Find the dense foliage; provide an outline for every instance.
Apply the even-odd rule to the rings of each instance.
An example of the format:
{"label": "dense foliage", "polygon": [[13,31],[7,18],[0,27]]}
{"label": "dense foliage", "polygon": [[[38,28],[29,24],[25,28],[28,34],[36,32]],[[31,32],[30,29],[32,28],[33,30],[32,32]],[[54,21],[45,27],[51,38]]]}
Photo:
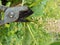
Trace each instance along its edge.
{"label": "dense foliage", "polygon": [[[6,6],[13,5],[14,4],[15,6],[16,3],[20,3],[20,5],[22,1],[22,4],[28,5],[33,11],[34,12],[30,17],[26,18],[28,19],[32,22],[25,22],[21,23],[23,22],[18,23],[14,22],[9,24],[7,24],[0,26],[0,45],[49,45],[54,42],[59,41],[60,41],[59,37],[60,39],[59,35],[60,37],[60,26],[59,28],[60,23],[59,25],[60,21],[59,22],[60,18],[60,0],[21,0],[23,1],[17,0],[9,0],[9,1]],[[1,0],[0,3],[1,5]],[[12,2],[14,3],[11,3]]]}

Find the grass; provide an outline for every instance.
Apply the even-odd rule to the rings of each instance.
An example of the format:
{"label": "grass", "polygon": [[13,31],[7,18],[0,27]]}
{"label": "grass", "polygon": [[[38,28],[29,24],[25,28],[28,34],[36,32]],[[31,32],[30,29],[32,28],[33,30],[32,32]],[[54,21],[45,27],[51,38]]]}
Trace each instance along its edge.
{"label": "grass", "polygon": [[[27,22],[21,22],[23,23],[19,22],[20,23],[13,22],[9,24],[6,24],[2,26],[0,26],[0,45],[51,45],[49,44],[53,43],[57,41],[60,41],[60,25],[59,27],[60,23],[59,25],[60,21],[60,0],[23,0],[23,3],[21,4],[25,4],[24,3],[30,7],[33,7],[31,8],[34,12],[31,16],[26,19],[28,19],[34,22],[29,22],[25,23]],[[19,1],[13,1],[13,4],[10,5],[12,5],[18,2]],[[9,6],[11,2],[10,2],[6,4],[8,5],[6,6]],[[59,45],[58,42],[57,45]]]}

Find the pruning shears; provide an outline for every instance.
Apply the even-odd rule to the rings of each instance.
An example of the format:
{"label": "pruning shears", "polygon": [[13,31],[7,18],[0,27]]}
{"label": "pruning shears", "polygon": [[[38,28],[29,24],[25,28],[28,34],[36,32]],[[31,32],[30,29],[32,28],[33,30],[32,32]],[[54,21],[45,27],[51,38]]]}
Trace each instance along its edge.
{"label": "pruning shears", "polygon": [[17,22],[28,22],[30,21],[25,19],[25,18],[31,15],[33,12],[28,6],[19,6],[11,7],[7,7],[3,5],[0,5],[0,10],[4,11],[4,19],[2,20],[0,20],[0,25],[7,24],[5,23]]}

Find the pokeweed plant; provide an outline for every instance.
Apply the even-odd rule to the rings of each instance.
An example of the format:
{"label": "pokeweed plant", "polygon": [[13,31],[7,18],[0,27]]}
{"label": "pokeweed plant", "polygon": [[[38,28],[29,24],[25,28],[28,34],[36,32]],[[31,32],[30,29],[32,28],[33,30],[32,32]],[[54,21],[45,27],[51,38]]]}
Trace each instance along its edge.
{"label": "pokeweed plant", "polygon": [[8,6],[12,5],[13,6],[19,3],[19,4],[24,5],[22,4],[27,5],[33,10],[34,13],[29,17],[26,19],[28,19],[32,22],[17,22],[19,23],[14,22],[9,24],[7,24],[0,26],[0,45],[49,45],[54,42],[56,41],[60,41],[59,37],[60,39],[59,35],[60,35],[59,21],[60,23],[59,19],[60,21],[60,0],[21,0],[23,1],[17,0],[9,0],[9,4],[8,2],[6,6]]}

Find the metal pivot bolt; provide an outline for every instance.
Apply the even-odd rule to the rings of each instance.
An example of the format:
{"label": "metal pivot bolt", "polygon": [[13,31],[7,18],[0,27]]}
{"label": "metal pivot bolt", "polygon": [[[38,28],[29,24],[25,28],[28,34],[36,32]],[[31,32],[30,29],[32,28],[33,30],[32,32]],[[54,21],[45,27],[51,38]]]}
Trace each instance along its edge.
{"label": "metal pivot bolt", "polygon": [[13,12],[9,12],[9,17],[12,18],[13,18],[15,13]]}

